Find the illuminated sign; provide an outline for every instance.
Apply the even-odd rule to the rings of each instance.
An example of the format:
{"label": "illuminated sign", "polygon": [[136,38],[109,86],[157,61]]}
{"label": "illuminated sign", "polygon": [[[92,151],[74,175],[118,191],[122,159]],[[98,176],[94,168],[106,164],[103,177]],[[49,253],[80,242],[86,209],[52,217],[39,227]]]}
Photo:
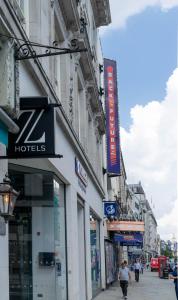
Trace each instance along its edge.
{"label": "illuminated sign", "polygon": [[119,131],[118,108],[118,104],[117,83],[117,79],[116,62],[112,60],[104,59],[104,70],[105,86],[106,120],[106,127],[107,149],[107,171],[111,176],[115,176],[120,174],[120,142]]}

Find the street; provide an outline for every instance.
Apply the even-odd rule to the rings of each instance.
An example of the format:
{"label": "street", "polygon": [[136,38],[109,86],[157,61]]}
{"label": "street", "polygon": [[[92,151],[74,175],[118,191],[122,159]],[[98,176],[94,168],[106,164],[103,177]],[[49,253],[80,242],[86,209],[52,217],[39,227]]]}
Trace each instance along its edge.
{"label": "street", "polygon": [[[174,285],[172,281],[172,280],[163,279],[159,279],[159,278],[156,272],[144,271],[144,275],[140,275],[140,280],[137,284],[134,279],[134,274],[132,271],[132,281],[128,289],[128,299],[135,300],[175,300],[176,298],[174,289]],[[120,289],[119,284],[118,282],[117,282],[107,290],[103,292],[102,292],[94,299],[97,300],[117,300],[122,299],[121,287]]]}

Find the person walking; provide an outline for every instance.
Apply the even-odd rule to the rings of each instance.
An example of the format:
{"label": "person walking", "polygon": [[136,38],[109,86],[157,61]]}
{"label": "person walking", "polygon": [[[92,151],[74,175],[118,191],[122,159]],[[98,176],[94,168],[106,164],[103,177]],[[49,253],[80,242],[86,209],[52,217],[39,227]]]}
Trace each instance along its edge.
{"label": "person walking", "polygon": [[141,273],[143,274],[144,269],[144,265],[142,261],[141,266]]}
{"label": "person walking", "polygon": [[174,279],[175,289],[176,296],[177,300],[178,300],[178,265],[175,265],[174,271],[173,271],[171,275],[170,273],[170,279]]}
{"label": "person walking", "polygon": [[125,261],[121,264],[121,268],[119,272],[120,287],[121,287],[123,295],[123,299],[127,299],[127,292],[129,280],[131,280],[131,275],[128,267],[127,266],[127,261]]}
{"label": "person walking", "polygon": [[140,259],[137,259],[134,265],[135,275],[135,281],[138,282],[139,282],[139,274],[141,270],[141,266],[139,260]]}

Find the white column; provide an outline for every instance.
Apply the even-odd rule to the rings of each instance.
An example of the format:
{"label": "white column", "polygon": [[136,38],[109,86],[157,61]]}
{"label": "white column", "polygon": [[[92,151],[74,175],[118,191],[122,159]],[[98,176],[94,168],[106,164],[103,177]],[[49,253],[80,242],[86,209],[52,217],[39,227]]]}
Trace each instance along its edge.
{"label": "white column", "polygon": [[92,299],[92,289],[91,272],[91,253],[90,236],[90,207],[88,203],[86,201],[85,203],[85,228],[86,246],[86,273],[87,291],[87,299]]}
{"label": "white column", "polygon": [[103,220],[101,220],[100,223],[100,244],[101,260],[101,288],[104,289],[106,288],[106,280],[105,263],[105,257],[104,240],[104,231]]}
{"label": "white column", "polygon": [[68,299],[70,300],[79,299],[79,271],[78,250],[78,231],[77,210],[77,194],[75,190],[72,186],[67,186],[66,189],[66,207],[67,215],[66,213],[67,221],[66,220],[67,228],[67,246],[68,276]]}

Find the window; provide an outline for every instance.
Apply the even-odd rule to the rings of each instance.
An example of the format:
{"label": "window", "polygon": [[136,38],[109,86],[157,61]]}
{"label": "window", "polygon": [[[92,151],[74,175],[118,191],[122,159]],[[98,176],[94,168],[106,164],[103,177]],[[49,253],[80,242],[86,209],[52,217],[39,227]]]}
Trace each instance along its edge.
{"label": "window", "polygon": [[101,275],[100,271],[101,267],[100,254],[100,222],[92,211],[90,211],[90,234],[91,254],[91,269],[92,289],[92,296],[94,297],[100,291],[101,287]]}
{"label": "window", "polygon": [[53,173],[35,169],[10,165],[9,174],[15,188],[21,191],[20,195],[17,200],[14,212],[14,217],[9,223],[9,274],[10,300],[21,299],[35,300],[38,294],[45,299],[56,300],[58,299],[63,300],[67,300],[66,264],[65,208],[64,185],[60,180],[55,177]]}

